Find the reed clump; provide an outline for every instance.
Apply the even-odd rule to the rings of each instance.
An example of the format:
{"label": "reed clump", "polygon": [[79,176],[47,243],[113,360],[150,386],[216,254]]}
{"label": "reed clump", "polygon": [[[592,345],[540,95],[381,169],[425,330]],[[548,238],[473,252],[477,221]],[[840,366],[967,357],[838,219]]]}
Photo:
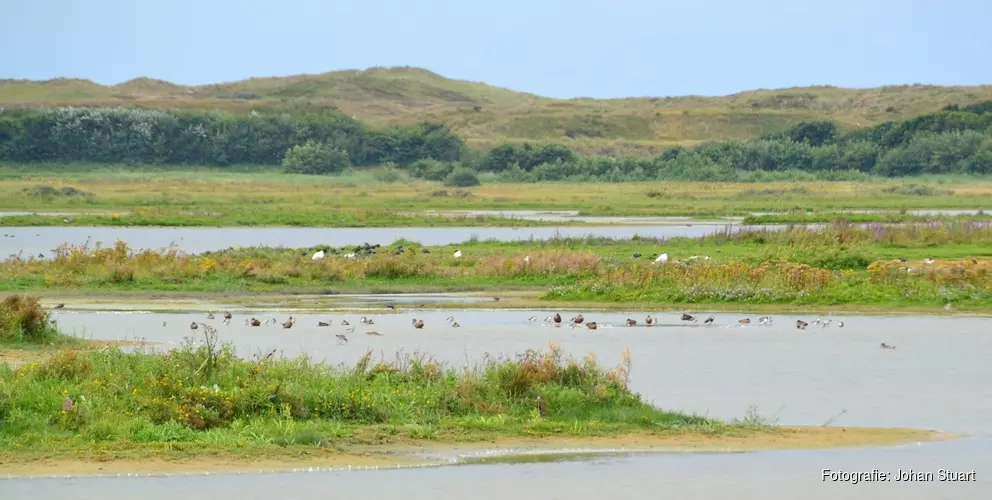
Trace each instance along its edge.
{"label": "reed clump", "polygon": [[4,298],[0,304],[0,341],[11,343],[42,343],[54,340],[59,334],[51,322],[49,313],[43,309],[37,297],[24,295],[11,295]]}
{"label": "reed clump", "polygon": [[288,359],[271,354],[248,359],[238,357],[230,345],[198,346],[189,343],[166,353],[139,350],[63,351],[13,370],[0,368],[0,385],[8,408],[0,428],[0,450],[83,448],[119,449],[163,445],[232,446],[306,444],[325,445],[339,439],[348,439],[369,428],[414,438],[435,438],[459,433],[532,434],[581,433],[588,430],[663,429],[719,425],[707,419],[659,410],[644,401],[626,386],[631,364],[628,351],[621,366],[609,371],[592,360],[567,359],[555,345],[545,351],[528,351],[515,357],[487,357],[475,366],[453,367],[423,354],[398,354],[394,360],[376,359],[368,351],[353,365],[328,365],[303,357]]}

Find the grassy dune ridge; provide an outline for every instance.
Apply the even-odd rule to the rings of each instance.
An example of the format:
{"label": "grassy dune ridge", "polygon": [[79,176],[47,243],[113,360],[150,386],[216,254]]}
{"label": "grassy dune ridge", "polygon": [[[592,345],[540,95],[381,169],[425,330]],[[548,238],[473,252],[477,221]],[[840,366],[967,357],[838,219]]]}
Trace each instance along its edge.
{"label": "grassy dune ridge", "polygon": [[784,89],[763,89],[716,97],[693,96],[608,99],[555,99],[474,82],[450,79],[421,68],[395,67],[338,71],[316,75],[261,78],[203,86],[184,86],[145,77],[106,87],[86,80],[66,78],[44,81],[0,80],[0,105],[11,107],[67,105],[218,109],[244,113],[254,109],[291,109],[295,106],[338,107],[347,114],[376,125],[412,124],[426,120],[447,124],[472,147],[486,147],[503,142],[544,140],[564,143],[581,151],[614,154],[657,152],[668,147],[722,139],[750,139],[781,131],[802,121],[830,119],[845,129],[865,127],[889,120],[902,119],[938,110],[948,105],[966,105],[992,99],[992,86],[946,87],[923,85],[892,86],[869,89],[848,89],[825,86]]}

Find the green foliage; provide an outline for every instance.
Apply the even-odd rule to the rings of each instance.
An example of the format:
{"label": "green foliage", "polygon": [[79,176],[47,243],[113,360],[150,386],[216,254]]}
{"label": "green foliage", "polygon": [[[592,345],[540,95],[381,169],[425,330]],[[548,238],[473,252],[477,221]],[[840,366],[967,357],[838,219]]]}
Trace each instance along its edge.
{"label": "green foliage", "polygon": [[473,170],[463,167],[456,168],[445,180],[444,185],[451,187],[470,187],[480,185],[481,183],[477,175]]}
{"label": "green foliage", "polygon": [[942,111],[901,122],[887,122],[870,129],[839,136],[835,124],[821,121],[801,123],[782,133],[751,141],[732,141],[703,143],[692,148],[673,148],[654,157],[579,157],[562,145],[506,144],[492,148],[474,163],[479,171],[496,173],[507,181],[575,181],[592,180],[612,182],[658,180],[738,181],[769,173],[778,177],[793,175],[797,172],[813,174],[818,177],[857,177],[861,172],[893,177],[929,174],[981,174],[992,172],[992,113],[986,112],[987,107],[974,106],[965,111]]}
{"label": "green foliage", "polygon": [[[230,439],[231,446],[304,444],[327,446],[329,441],[349,437],[358,429],[407,429],[406,436],[416,439],[434,439],[440,431],[464,431],[492,420],[494,434],[533,433],[536,429],[556,427],[554,434],[580,421],[604,430],[684,429],[693,425],[720,426],[718,422],[654,408],[626,386],[631,367],[629,354],[616,369],[606,370],[592,360],[566,359],[556,347],[544,352],[529,350],[515,357],[490,357],[473,367],[450,367],[424,355],[399,355],[395,361],[375,360],[368,351],[352,366],[333,366],[302,358],[260,357],[253,360],[238,358],[232,345],[193,347],[192,340],[166,353],[110,349],[98,351],[62,351],[47,359],[14,369],[0,370],[0,444],[0,451],[42,449],[49,453],[109,444],[125,448],[152,444],[194,442],[204,446]],[[200,369],[211,358],[217,362],[211,373]]]}
{"label": "green foliage", "polygon": [[277,165],[289,149],[313,141],[346,152],[352,162],[361,166],[391,161],[404,165],[425,157],[451,161],[459,159],[465,146],[445,125],[423,124],[413,127],[395,127],[388,130],[372,130],[334,110],[298,110],[294,113],[257,112],[241,115],[219,112],[200,112],[119,108],[65,108],[0,111],[0,160],[27,162],[71,162],[220,165],[245,164]]}
{"label": "green foliage", "polygon": [[435,160],[428,159],[426,160],[420,160],[412,164],[409,168],[409,173],[411,177],[432,181],[444,181],[454,170],[454,165],[450,163],[446,163]]}
{"label": "green foliage", "polygon": [[311,174],[315,175],[338,174],[350,165],[348,154],[344,151],[329,145],[313,141],[309,141],[301,145],[294,146],[287,151],[283,159],[282,164],[287,173]]}

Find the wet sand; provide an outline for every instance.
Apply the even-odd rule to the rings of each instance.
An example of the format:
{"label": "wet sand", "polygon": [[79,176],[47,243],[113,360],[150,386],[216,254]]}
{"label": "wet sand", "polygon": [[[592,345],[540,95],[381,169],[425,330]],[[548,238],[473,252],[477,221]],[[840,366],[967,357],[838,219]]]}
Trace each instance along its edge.
{"label": "wet sand", "polygon": [[304,469],[367,469],[441,465],[457,463],[460,456],[495,456],[509,457],[533,454],[553,454],[557,453],[592,454],[615,451],[642,452],[739,452],[765,450],[797,450],[896,445],[953,439],[958,435],[929,430],[886,428],[785,426],[759,431],[735,431],[723,434],[706,434],[695,432],[672,434],[635,433],[608,437],[586,437],[564,436],[526,438],[510,437],[481,442],[411,441],[380,445],[348,445],[338,450],[307,448],[277,449],[278,456],[261,457],[243,452],[225,456],[223,451],[209,455],[185,456],[180,452],[158,457],[101,454],[97,459],[89,456],[80,458],[8,453],[0,456],[0,469],[6,477],[63,477],[117,475],[150,475],[283,472]]}

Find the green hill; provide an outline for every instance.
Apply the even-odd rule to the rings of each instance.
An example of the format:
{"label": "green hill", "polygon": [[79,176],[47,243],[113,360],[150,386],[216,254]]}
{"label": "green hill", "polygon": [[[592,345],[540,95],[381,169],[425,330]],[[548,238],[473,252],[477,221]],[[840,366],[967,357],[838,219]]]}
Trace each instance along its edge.
{"label": "green hill", "polygon": [[183,108],[214,108],[234,111],[297,106],[333,106],[357,118],[375,125],[408,124],[426,120],[446,123],[471,146],[487,146],[506,141],[556,141],[585,152],[628,153],[655,152],[674,145],[689,145],[707,140],[752,138],[784,130],[801,121],[828,119],[836,122],[843,131],[932,112],[950,104],[965,105],[992,99],[992,85],[947,87],[920,85],[893,86],[870,89],[849,89],[824,86],[771,90],[758,90],[718,97],[693,96],[658,98],[594,99],[554,99],[473,82],[450,79],[420,68],[397,67],[329,72],[324,74],[252,79],[237,82],[189,87],[143,77],[109,87],[86,80],[63,78],[45,81],[0,80],[0,106],[108,105]]}

